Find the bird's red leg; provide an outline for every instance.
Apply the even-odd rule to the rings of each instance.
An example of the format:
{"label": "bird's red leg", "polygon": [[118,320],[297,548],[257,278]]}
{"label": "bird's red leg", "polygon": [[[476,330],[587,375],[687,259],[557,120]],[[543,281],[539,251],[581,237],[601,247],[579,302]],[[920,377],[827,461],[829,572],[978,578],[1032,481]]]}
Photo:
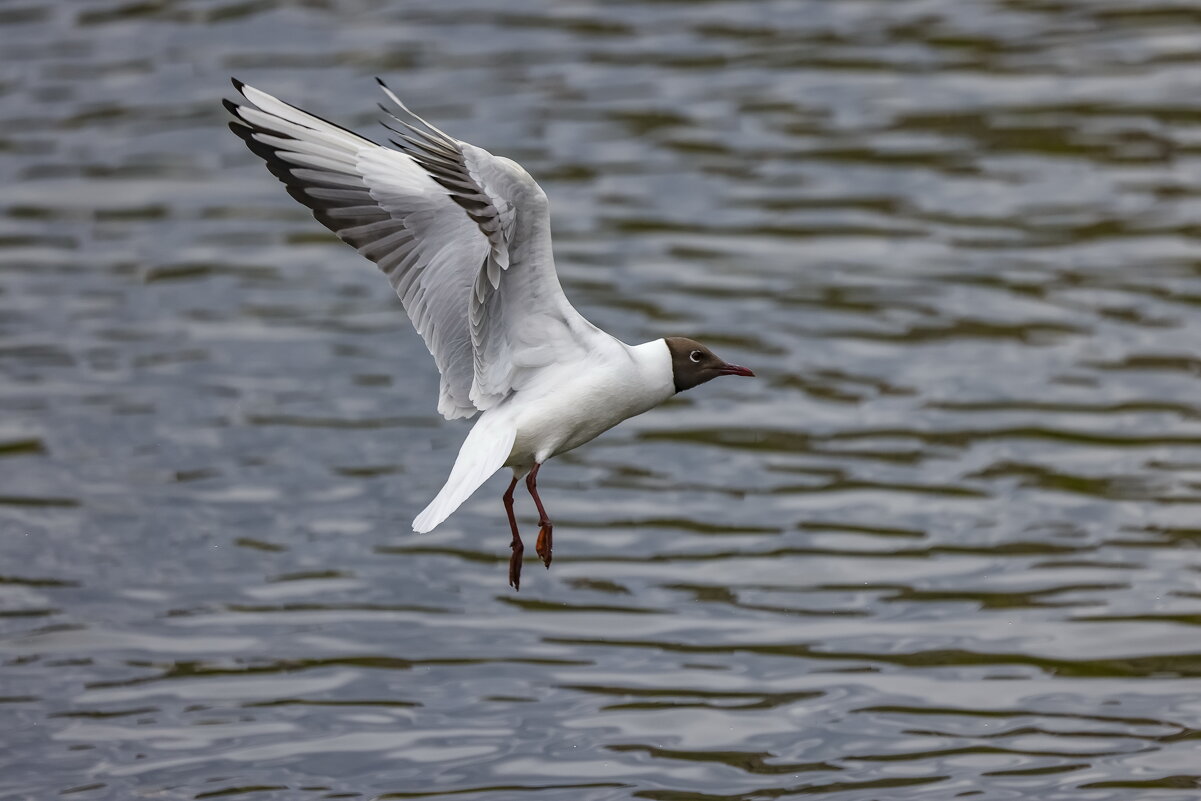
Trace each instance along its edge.
{"label": "bird's red leg", "polygon": [[519,590],[520,578],[522,563],[523,545],[520,537],[519,530],[514,511],[514,500],[513,493],[518,481],[515,475],[503,497],[503,500],[512,533],[511,547],[512,551],[509,564],[509,583],[515,590]]}
{"label": "bird's red leg", "polygon": [[536,545],[536,552],[542,559],[548,569],[552,559],[552,535],[553,527],[537,492],[536,479],[541,463],[536,463],[526,479],[526,484],[539,512],[539,521],[540,529]]}

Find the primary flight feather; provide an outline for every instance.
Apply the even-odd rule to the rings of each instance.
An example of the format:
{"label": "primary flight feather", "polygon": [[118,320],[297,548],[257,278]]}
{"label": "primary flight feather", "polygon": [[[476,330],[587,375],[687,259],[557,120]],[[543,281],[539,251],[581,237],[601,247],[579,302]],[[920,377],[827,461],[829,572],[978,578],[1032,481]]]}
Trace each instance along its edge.
{"label": "primary flight feather", "polygon": [[466,438],[445,486],[413,522],[415,532],[428,532],[442,522],[500,467],[510,467],[514,476],[503,498],[512,534],[509,580],[518,589],[523,548],[513,508],[513,491],[522,476],[540,514],[537,553],[549,568],[552,550],[552,525],[537,491],[536,477],[545,460],[583,444],[622,421],[653,408],[677,393],[721,375],[754,375],[749,369],[724,362],[697,341],[673,336],[633,346],[626,345],[590,323],[566,299],[554,268],[547,196],[522,166],[450,136],[414,114],[380,81],[396,111],[383,107],[396,149],[384,147],[234,79],[233,84],[247,103],[224,101],[237,120],[229,125],[297,200],[311,209],[316,219],[380,267],[394,287],[409,317],[429,349],[441,374],[438,410],[446,419],[480,416]]}

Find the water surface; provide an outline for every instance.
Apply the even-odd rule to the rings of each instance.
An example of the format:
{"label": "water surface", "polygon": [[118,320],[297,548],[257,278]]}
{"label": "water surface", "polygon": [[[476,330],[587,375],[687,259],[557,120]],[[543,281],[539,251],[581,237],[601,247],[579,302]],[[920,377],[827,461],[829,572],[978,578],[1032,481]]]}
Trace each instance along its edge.
{"label": "water surface", "polygon": [[[13,2],[0,14],[0,709],[0,799],[658,799],[1193,799],[1201,785],[1201,354],[1201,15],[1187,5],[1159,2],[738,2],[574,4],[350,1]],[[560,274],[573,303],[626,342],[684,333],[757,370],[759,381],[716,381],[552,463],[542,474],[543,494],[558,525],[553,569],[528,561],[519,595],[505,586],[508,536],[497,477],[435,534],[411,536],[408,523],[441,485],[466,429],[436,416],[436,371],[382,277],[308,217],[229,132],[219,102],[232,75],[375,136],[375,74],[383,75],[414,108],[456,135],[524,163],[551,196]],[[534,509],[523,496],[518,509],[532,538]]]}

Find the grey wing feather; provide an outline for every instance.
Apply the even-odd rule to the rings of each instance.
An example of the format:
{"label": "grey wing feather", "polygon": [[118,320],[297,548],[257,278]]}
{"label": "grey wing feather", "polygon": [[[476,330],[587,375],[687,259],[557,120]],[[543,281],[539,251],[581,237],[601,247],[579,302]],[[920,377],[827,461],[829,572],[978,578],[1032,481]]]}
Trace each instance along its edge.
{"label": "grey wing feather", "polygon": [[227,108],[239,119],[230,126],[285,184],[290,194],[313,211],[315,218],[379,266],[398,294],[414,326],[424,339],[442,375],[438,411],[449,419],[473,416],[478,410],[469,397],[474,376],[471,337],[464,310],[477,272],[490,247],[475,225],[422,168],[404,154],[389,150],[353,133],[293,107],[255,88],[234,82],[251,106],[226,102]]}
{"label": "grey wing feather", "polygon": [[545,193],[525,170],[515,162],[453,138],[409,110],[381,80],[377,79],[387,96],[405,113],[421,124],[421,128],[384,109],[404,130],[392,129],[402,137],[392,142],[425,168],[488,238],[490,251],[475,278],[468,311],[474,362],[474,378],[470,398],[481,409],[491,408],[513,392],[523,388],[542,366],[585,358],[589,344],[596,337],[609,338],[574,309],[563,292],[556,273],[551,245],[549,206]]}
{"label": "grey wing feather", "polygon": [[236,81],[235,85],[256,108],[226,102],[239,121],[230,126],[286,185],[291,195],[312,209],[315,217],[384,270],[443,373],[439,411],[448,418],[469,416],[492,407],[526,384],[539,367],[583,356],[590,337],[606,336],[576,312],[564,295],[555,272],[550,243],[549,210],[544,192],[518,164],[453,138],[411,113],[385,85],[388,96],[421,127],[388,112],[400,128],[388,126],[401,137],[393,151]]}

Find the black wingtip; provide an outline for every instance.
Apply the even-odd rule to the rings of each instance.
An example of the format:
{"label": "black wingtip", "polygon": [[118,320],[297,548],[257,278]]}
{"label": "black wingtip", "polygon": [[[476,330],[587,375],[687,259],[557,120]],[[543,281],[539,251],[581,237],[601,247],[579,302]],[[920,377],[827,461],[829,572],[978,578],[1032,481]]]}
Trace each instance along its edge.
{"label": "black wingtip", "polygon": [[387,88],[385,83],[381,77],[375,75],[375,79],[380,86],[386,88]]}
{"label": "black wingtip", "polygon": [[232,84],[238,92],[244,95],[243,87],[246,86],[244,82],[233,76],[232,75],[230,79]]}
{"label": "black wingtip", "polygon": [[232,121],[226,124],[232,132],[252,147],[258,143],[253,140],[253,129],[239,122]]}
{"label": "black wingtip", "polygon": [[227,111],[233,115],[241,119],[239,112],[240,107],[232,101],[226,98],[222,98],[222,104]]}

